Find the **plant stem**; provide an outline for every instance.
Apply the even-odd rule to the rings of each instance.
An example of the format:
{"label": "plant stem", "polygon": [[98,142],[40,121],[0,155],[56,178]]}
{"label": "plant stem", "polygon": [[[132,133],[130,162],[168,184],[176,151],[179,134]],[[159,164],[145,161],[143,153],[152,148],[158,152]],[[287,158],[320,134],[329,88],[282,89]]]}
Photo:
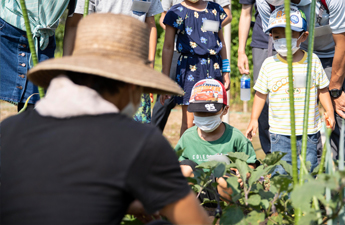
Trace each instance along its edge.
{"label": "plant stem", "polygon": [[[28,16],[27,9],[25,4],[25,0],[20,0],[20,4],[24,20],[26,31],[26,35],[28,40],[31,57],[33,62],[33,66],[37,65],[38,64],[38,60],[34,44],[33,37],[31,30],[30,24]],[[45,94],[44,90],[42,87],[38,87],[39,93],[40,98],[43,98]],[[24,109],[27,107],[23,107]]]}
{"label": "plant stem", "polygon": [[89,0],[85,0],[84,11],[83,17],[86,17],[88,15],[89,7]]}
{"label": "plant stem", "polygon": [[[311,77],[312,63],[314,44],[314,31],[315,12],[316,0],[312,0],[312,2],[310,8],[310,19],[307,24],[314,24],[311,26],[309,26],[308,52],[308,57],[307,76],[307,80],[305,98],[303,128],[302,146],[301,151],[302,159],[301,159],[304,163],[305,165],[306,161],[307,144],[308,134],[308,126],[310,98],[310,88],[312,79]],[[303,170],[301,170],[300,173],[299,183],[301,186],[304,182],[303,174],[304,175],[305,174]]]}

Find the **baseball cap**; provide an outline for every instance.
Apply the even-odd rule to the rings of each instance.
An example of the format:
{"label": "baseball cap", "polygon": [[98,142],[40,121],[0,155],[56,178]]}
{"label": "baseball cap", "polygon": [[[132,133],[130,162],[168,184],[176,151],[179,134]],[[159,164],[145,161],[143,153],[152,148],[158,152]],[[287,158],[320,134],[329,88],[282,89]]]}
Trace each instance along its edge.
{"label": "baseball cap", "polygon": [[[292,5],[291,7],[290,5],[290,18],[291,30],[299,32],[303,31],[307,31],[307,24],[306,17],[303,11]],[[273,28],[280,27],[286,27],[286,23],[285,12],[284,6],[282,5],[277,8],[271,13],[269,21],[269,24],[265,32],[270,33]]]}
{"label": "baseball cap", "polygon": [[189,102],[188,111],[191,112],[208,112],[215,113],[221,110],[224,105],[227,105],[227,94],[225,89],[223,85],[220,81],[213,79],[204,79],[197,82],[193,87],[191,95]]}

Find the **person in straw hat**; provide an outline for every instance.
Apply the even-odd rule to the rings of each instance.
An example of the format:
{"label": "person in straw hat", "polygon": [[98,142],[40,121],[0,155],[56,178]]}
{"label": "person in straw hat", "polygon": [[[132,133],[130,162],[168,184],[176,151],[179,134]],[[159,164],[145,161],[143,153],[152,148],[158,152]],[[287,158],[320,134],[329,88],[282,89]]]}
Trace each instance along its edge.
{"label": "person in straw hat", "polygon": [[175,224],[210,224],[207,215],[200,205],[181,172],[177,158],[170,145],[156,128],[135,122],[131,118],[139,105],[142,92],[152,92],[164,94],[183,94],[181,88],[169,78],[149,67],[148,56],[148,31],[144,23],[125,15],[103,14],[93,14],[82,20],[78,27],[74,52],[72,56],[48,60],[39,64],[30,70],[28,74],[29,79],[36,85],[47,88],[46,97],[40,100],[33,109],[7,119],[1,123],[2,158],[1,173],[1,224],[119,224],[126,213],[143,213],[152,214],[158,211]]}

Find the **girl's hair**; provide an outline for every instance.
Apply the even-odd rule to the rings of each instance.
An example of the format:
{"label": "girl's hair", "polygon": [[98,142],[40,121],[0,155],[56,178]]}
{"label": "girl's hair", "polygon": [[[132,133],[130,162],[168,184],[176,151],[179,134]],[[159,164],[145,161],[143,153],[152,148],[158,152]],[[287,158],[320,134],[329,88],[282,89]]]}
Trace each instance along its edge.
{"label": "girl's hair", "polygon": [[129,85],[127,83],[107,78],[95,75],[88,74],[70,71],[66,71],[66,74],[75,84],[89,87],[96,91],[101,95],[105,93],[114,94],[119,92],[119,88]]}

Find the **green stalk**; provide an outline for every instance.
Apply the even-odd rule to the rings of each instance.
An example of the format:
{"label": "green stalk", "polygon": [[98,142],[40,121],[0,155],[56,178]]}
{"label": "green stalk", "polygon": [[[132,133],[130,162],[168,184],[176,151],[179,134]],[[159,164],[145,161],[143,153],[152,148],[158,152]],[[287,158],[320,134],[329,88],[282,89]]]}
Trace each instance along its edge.
{"label": "green stalk", "polygon": [[320,165],[319,169],[318,174],[322,174],[324,170],[326,156],[327,150],[327,144],[330,140],[330,136],[332,131],[330,128],[326,128],[326,127],[325,125],[326,135],[326,144],[324,146],[321,158]]}
{"label": "green stalk", "polygon": [[[303,128],[302,146],[301,153],[303,162],[306,163],[307,142],[308,136],[308,128],[309,110],[310,94],[311,78],[312,62],[314,43],[314,30],[315,26],[314,24],[315,18],[315,14],[316,0],[312,0],[312,2],[310,8],[310,19],[308,22],[310,26],[309,27],[308,53],[307,79],[307,84],[305,98],[305,102]],[[300,171],[300,176],[299,183],[301,186],[304,182],[304,174],[305,174],[303,170]]]}
{"label": "green stalk", "polygon": [[[344,119],[342,119],[342,123],[340,135],[339,148],[339,171],[344,171],[344,136],[345,128]],[[337,218],[339,222],[339,225],[344,225],[345,223],[345,209],[343,206],[340,212],[338,217]],[[343,192],[343,196],[345,196],[345,189],[343,189],[342,192]]]}
{"label": "green stalk", "polygon": [[[38,59],[37,57],[33,39],[33,36],[31,31],[30,24],[28,16],[27,9],[25,4],[25,0],[20,0],[20,3],[24,20],[25,24],[28,41],[31,54],[31,57],[33,62],[33,66],[37,65],[38,63]],[[45,94],[44,90],[42,87],[38,87],[39,93],[40,98],[43,98]]]}
{"label": "green stalk", "polygon": [[89,8],[89,0],[85,0],[84,11],[83,17],[84,16],[85,18],[88,14]]}
{"label": "green stalk", "polygon": [[[284,1],[285,5],[285,14],[286,22],[285,33],[287,44],[287,48],[288,52],[287,57],[288,68],[289,82],[289,92],[290,112],[291,134],[291,148],[292,168],[292,174],[294,186],[298,185],[298,175],[297,152],[296,138],[295,123],[295,118],[294,95],[293,81],[292,58],[292,49],[291,42],[292,36],[290,20],[290,0],[286,0]],[[298,222],[301,216],[301,211],[299,208],[295,208],[295,224],[298,224]]]}

